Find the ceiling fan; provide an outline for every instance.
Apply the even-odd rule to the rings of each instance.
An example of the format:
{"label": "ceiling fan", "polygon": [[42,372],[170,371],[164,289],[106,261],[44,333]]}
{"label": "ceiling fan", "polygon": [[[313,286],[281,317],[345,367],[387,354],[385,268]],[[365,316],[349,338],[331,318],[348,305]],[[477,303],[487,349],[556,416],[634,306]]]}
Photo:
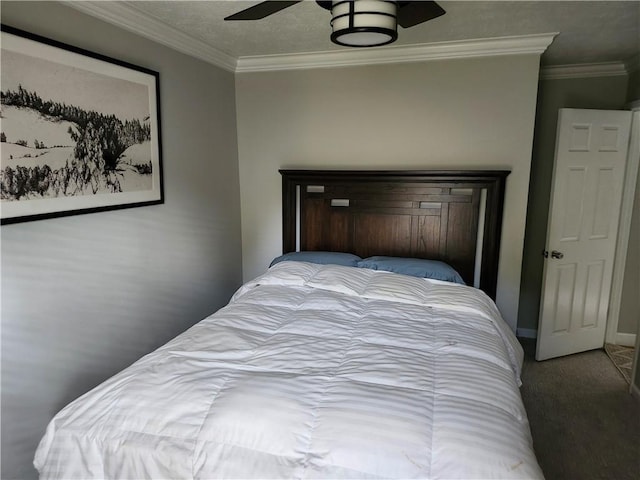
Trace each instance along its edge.
{"label": "ceiling fan", "polygon": [[[362,0],[346,1],[339,1],[315,1],[319,6],[330,11],[332,16],[331,23],[332,28],[331,41],[339,45],[353,47],[367,47],[387,45],[397,39],[397,25],[408,28],[438,17],[446,12],[434,1],[398,1],[376,0]],[[267,17],[302,1],[297,1],[264,1],[230,16],[224,20],[258,20]]]}

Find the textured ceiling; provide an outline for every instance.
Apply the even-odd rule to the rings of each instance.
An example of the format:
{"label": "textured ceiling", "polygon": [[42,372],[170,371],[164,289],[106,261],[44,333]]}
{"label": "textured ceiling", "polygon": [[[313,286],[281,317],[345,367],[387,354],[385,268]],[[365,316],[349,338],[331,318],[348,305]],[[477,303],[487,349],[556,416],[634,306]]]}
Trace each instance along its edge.
{"label": "textured ceiling", "polygon": [[[544,65],[556,65],[628,61],[640,52],[640,1],[438,1],[447,13],[443,16],[408,29],[399,28],[399,38],[394,45],[428,44],[435,42],[556,32],[560,33],[541,58]],[[330,14],[312,1],[305,1],[264,19],[256,21],[225,22],[223,18],[260,2],[234,1],[199,1],[176,0],[172,1],[139,1],[121,2],[154,19],[176,28],[216,49],[236,58],[246,56],[344,50],[330,42]]]}

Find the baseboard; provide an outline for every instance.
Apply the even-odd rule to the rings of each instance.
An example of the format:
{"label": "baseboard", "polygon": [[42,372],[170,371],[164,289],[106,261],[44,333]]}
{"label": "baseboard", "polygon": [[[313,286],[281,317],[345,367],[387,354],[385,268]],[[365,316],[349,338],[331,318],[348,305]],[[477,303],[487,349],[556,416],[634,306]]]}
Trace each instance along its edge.
{"label": "baseboard", "polygon": [[[636,343],[636,334],[620,333],[616,333],[615,344],[618,345],[625,346],[634,347]],[[517,328],[516,335],[522,338],[537,338],[537,329]]]}
{"label": "baseboard", "polygon": [[527,338],[531,338],[536,339],[537,337],[537,330],[535,329],[517,328],[517,329],[516,333],[518,337]]}
{"label": "baseboard", "polygon": [[616,333],[616,342],[614,342],[618,345],[630,347],[634,347],[636,344],[636,334],[621,333],[617,332],[619,333]]}

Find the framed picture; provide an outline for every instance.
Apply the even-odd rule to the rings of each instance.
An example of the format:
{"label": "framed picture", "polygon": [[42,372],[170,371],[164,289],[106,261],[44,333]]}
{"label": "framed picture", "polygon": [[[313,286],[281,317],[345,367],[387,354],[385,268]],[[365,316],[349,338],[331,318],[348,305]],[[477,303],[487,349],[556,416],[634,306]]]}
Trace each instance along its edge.
{"label": "framed picture", "polygon": [[163,195],[159,100],[159,76],[156,72],[6,26],[1,26],[0,184],[0,208],[2,224],[6,224],[62,216],[149,205],[163,203]]}

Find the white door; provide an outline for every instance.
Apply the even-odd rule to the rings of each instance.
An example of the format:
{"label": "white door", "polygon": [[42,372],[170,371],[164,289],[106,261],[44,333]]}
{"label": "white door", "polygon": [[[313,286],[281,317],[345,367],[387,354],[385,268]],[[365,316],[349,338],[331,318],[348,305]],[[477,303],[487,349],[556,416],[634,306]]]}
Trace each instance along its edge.
{"label": "white door", "polygon": [[559,113],[553,183],[550,207],[542,297],[538,335],[536,359],[541,360],[603,347],[622,194],[630,130],[631,111],[612,111],[561,109]]}

